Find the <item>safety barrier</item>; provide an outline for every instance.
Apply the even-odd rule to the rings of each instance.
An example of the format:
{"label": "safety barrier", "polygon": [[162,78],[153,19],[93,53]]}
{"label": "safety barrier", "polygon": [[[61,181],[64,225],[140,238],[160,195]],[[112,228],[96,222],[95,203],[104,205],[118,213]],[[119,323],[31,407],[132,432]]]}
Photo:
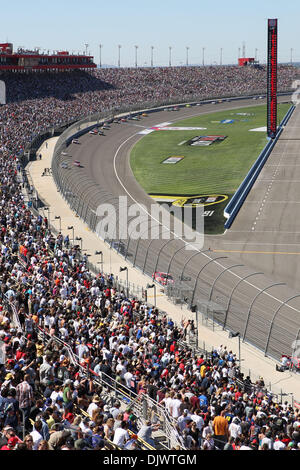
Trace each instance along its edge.
{"label": "safety barrier", "polygon": [[[101,122],[100,115],[88,117],[73,125],[61,135],[56,144],[52,164],[52,173],[58,189],[61,195],[80,219],[111,248],[144,274],[152,278],[152,282],[156,285],[155,272],[164,272],[169,274],[175,279],[170,294],[177,304],[179,299],[189,307],[196,307],[198,312],[212,319],[214,324],[219,325],[225,330],[239,331],[243,340],[264,352],[266,356],[279,360],[283,352],[292,355],[292,345],[297,338],[295,333],[300,329],[300,309],[294,300],[292,305],[284,299],[294,299],[294,292],[282,283],[273,283],[262,273],[253,272],[249,267],[234,263],[227,257],[218,255],[209,249],[203,250],[193,247],[191,252],[186,250],[187,242],[173,234],[166,238],[165,227],[158,221],[151,221],[162,234],[156,240],[146,234],[148,218],[148,213],[141,222],[141,237],[137,239],[126,231],[127,239],[118,236],[116,232],[108,238],[101,235],[104,223],[97,213],[99,204],[109,204],[114,207],[117,221],[122,209],[118,195],[114,195],[100,187],[91,177],[76,168],[64,169],[60,164],[69,159],[65,141],[69,139],[77,132],[90,127],[93,122]],[[133,216],[130,216],[126,230],[129,226]],[[274,315],[280,306],[278,314]]]}
{"label": "safety barrier", "polygon": [[244,202],[246,198],[258,177],[273,148],[278,140],[282,132],[284,127],[290,118],[295,108],[293,104],[286,114],[279,126],[278,131],[276,136],[274,140],[269,140],[268,142],[254,163],[243,181],[240,185],[236,192],[227,205],[224,210],[224,216],[228,219],[224,225],[226,229],[230,228]]}

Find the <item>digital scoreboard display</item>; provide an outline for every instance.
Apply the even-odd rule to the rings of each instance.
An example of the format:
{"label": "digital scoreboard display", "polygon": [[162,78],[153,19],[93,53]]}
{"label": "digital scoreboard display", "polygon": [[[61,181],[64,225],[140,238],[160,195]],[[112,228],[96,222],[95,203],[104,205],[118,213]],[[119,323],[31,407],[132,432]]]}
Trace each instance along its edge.
{"label": "digital scoreboard display", "polygon": [[275,138],[277,131],[277,66],[278,60],[277,53],[278,31],[278,19],[268,19],[268,51],[267,82],[267,133],[270,138]]}

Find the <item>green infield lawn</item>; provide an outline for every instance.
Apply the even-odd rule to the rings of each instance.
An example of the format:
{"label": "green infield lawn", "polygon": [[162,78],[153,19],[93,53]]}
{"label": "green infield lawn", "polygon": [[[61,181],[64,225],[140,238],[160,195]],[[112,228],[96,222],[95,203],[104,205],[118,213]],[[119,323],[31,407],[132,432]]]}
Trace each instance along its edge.
{"label": "green infield lawn", "polygon": [[[132,149],[130,162],[135,178],[148,194],[157,195],[174,195],[183,196],[217,194],[227,195],[228,199],[221,204],[216,204],[209,206],[209,210],[215,210],[215,217],[205,220],[205,233],[222,233],[224,229],[224,219],[222,211],[240,184],[259,154],[267,143],[266,132],[252,132],[248,130],[266,126],[266,105],[262,105],[206,114],[174,123],[169,127],[202,127],[206,130],[155,131],[143,137]],[[191,146],[186,142],[199,135],[223,135],[227,136],[224,141],[215,143],[209,146]],[[278,122],[280,122],[290,107],[288,103],[278,105]],[[175,164],[162,164],[170,156],[179,156],[184,157],[181,161]],[[230,124],[219,123],[223,120],[235,120]],[[243,115],[238,113],[247,113]]]}

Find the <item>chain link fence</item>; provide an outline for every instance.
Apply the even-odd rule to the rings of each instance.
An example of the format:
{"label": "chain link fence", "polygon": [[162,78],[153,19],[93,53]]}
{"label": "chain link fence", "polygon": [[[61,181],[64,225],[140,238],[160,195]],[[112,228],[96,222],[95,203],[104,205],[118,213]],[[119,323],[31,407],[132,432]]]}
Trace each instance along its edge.
{"label": "chain link fence", "polygon": [[[192,250],[187,250],[189,243],[158,222],[155,227],[147,212],[141,223],[141,238],[135,239],[129,232],[126,239],[120,238],[117,231],[108,237],[102,237],[105,243],[156,283],[155,273],[163,272],[172,277],[172,283],[160,286],[174,303],[195,308],[211,321],[213,326],[239,333],[241,338],[261,350],[266,355],[278,360],[283,354],[291,356],[295,354],[295,345],[299,339],[300,325],[300,294],[291,290],[283,283],[274,283],[263,274],[232,262],[225,256],[221,256],[208,249],[204,250],[191,246]],[[113,120],[118,115],[144,111],[151,112],[150,107],[157,111],[171,103],[152,103],[94,114],[74,123],[60,123],[58,128],[53,128],[34,139],[27,152],[34,154],[44,140],[63,131],[57,142],[52,162],[52,172],[54,180],[61,194],[74,212],[98,235],[105,233],[105,222],[97,212],[99,205],[110,204],[115,208],[116,220],[121,220],[123,209],[119,197],[102,188],[91,178],[75,167],[63,168],[62,164],[68,163],[69,159],[68,147],[73,138],[87,132],[91,128]],[[23,177],[27,188],[31,193],[29,202],[33,208],[38,209],[45,206],[45,202],[41,200],[24,173]],[[160,234],[156,239],[151,238],[151,232],[154,228]],[[173,104],[188,101],[186,97],[181,100],[173,100]],[[191,106],[197,103],[197,96],[190,100]],[[127,219],[128,226],[134,217]],[[98,268],[89,264],[90,269]]]}

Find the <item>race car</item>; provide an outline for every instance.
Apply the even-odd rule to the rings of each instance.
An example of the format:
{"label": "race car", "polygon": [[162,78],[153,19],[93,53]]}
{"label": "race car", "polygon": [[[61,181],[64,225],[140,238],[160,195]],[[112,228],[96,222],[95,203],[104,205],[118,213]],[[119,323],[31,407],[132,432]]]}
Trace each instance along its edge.
{"label": "race car", "polygon": [[74,166],[80,167],[81,166],[80,161],[75,160],[73,163]]}
{"label": "race car", "polygon": [[120,121],[123,122],[127,122],[127,120],[124,116],[124,118],[121,118]]}
{"label": "race car", "polygon": [[162,285],[166,285],[172,283],[174,283],[174,281],[173,277],[169,274],[162,272],[155,272],[153,275],[153,279]]}
{"label": "race car", "polygon": [[68,164],[66,162],[62,162],[61,164],[61,168],[66,169],[68,168]]}
{"label": "race car", "polygon": [[60,154],[63,156],[68,156],[68,153],[64,151]]}
{"label": "race car", "polygon": [[103,131],[99,129],[98,131],[98,135],[104,135],[104,132]]}
{"label": "race car", "polygon": [[97,135],[98,133],[98,132],[97,128],[91,130],[90,129],[89,134],[93,135]]}
{"label": "race car", "polygon": [[148,114],[144,112],[143,114],[142,112],[142,117],[147,117],[148,115]]}
{"label": "race car", "polygon": [[79,144],[80,143],[78,139],[73,139],[72,142],[74,144]]}

